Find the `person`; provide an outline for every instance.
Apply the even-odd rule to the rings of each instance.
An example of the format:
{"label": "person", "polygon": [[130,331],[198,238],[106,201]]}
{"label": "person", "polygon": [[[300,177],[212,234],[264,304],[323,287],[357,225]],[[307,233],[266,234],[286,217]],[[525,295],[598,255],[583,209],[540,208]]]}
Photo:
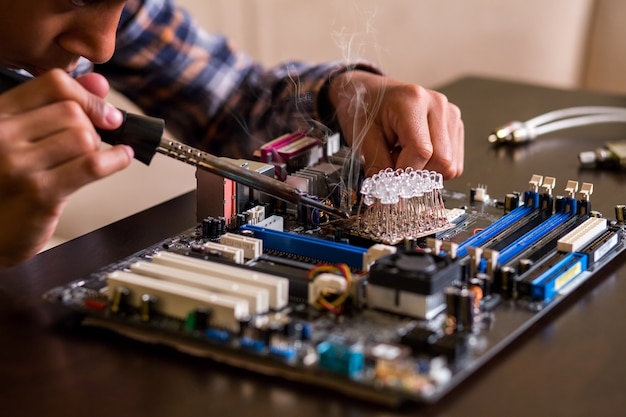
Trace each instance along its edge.
{"label": "person", "polygon": [[371,64],[357,61],[311,65],[294,61],[268,69],[232,48],[224,37],[203,32],[186,13],[169,0],[0,0],[2,12],[0,31],[0,67],[29,72],[33,79],[0,95],[0,268],[15,265],[35,255],[52,236],[69,195],[81,187],[128,167],[134,154],[128,146],[101,147],[95,128],[115,129],[122,121],[120,112],[104,99],[110,84],[139,105],[147,114],[165,119],[169,130],[192,145],[218,155],[247,158],[260,143],[284,133],[306,128],[318,135],[333,129],[341,131],[347,143],[360,150],[369,175],[385,167],[408,167],[438,171],[449,179],[461,174],[463,167],[463,126],[459,109],[439,93],[385,76]]}

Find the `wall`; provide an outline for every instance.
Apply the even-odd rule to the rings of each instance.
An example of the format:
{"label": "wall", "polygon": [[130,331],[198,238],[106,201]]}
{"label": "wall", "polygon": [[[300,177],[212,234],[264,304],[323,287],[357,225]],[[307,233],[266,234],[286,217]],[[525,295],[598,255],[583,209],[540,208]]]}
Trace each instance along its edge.
{"label": "wall", "polygon": [[[468,74],[503,78],[560,87],[586,87],[625,92],[626,61],[613,69],[614,51],[621,49],[622,18],[626,3],[619,0],[537,0],[512,1],[492,0],[318,0],[313,2],[288,0],[179,0],[206,29],[227,34],[234,43],[269,66],[287,59],[296,59],[313,62],[354,58],[366,58],[377,63],[389,74],[397,78],[434,87]],[[194,168],[158,155],[150,168],[136,163],[126,171],[84,188],[72,196],[58,228],[55,242],[70,239],[195,188]],[[114,101],[127,109],[130,105],[115,97]]]}

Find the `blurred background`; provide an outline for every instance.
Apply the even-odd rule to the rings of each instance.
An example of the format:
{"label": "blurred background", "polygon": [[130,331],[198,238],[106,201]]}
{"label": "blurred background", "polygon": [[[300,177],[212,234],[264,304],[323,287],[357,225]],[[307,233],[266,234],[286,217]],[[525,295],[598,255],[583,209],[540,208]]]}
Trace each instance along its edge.
{"label": "blurred background", "polygon": [[[178,0],[206,30],[227,35],[235,45],[266,65],[273,65],[285,60],[316,62],[365,58],[375,63],[390,76],[434,89],[463,76],[483,76],[567,89],[574,88],[626,94],[626,61],[623,44],[626,34],[626,2],[622,0],[362,0]],[[51,245],[69,240],[195,188],[195,168],[157,154],[150,168],[135,162],[130,169],[82,189],[71,197]],[[114,94],[110,98],[119,106],[136,112],[132,104]]]}

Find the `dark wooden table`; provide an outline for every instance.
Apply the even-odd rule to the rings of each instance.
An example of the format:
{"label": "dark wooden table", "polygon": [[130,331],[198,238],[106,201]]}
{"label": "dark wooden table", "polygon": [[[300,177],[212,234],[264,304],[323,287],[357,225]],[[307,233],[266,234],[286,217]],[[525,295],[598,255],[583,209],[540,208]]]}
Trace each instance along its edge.
{"label": "dark wooden table", "polygon": [[[344,397],[331,391],[265,377],[159,347],[130,341],[105,331],[76,327],[74,316],[63,309],[43,302],[40,295],[50,288],[80,278],[95,269],[134,252],[195,224],[195,194],[190,193],[53,249],[16,268],[0,272],[0,415],[5,416],[257,416],[381,416],[412,415],[437,416],[559,416],[626,415],[626,322],[624,318],[626,291],[626,259],[619,257],[609,267],[505,351],[435,406],[408,405],[394,411]],[[557,177],[557,190],[561,190],[568,179],[595,183],[594,208],[613,218],[613,206],[626,202],[625,173],[578,169],[577,152],[601,146],[605,140],[623,139],[626,125],[615,124],[560,132],[523,148],[494,150],[485,139],[491,129],[512,119],[523,120],[549,110],[576,105],[604,104],[626,106],[626,98],[576,91],[563,91],[494,80],[464,78],[441,89],[462,109],[466,126],[466,174],[446,184],[446,188],[464,191],[478,184],[486,184],[493,198],[514,190],[524,190],[532,173]]]}

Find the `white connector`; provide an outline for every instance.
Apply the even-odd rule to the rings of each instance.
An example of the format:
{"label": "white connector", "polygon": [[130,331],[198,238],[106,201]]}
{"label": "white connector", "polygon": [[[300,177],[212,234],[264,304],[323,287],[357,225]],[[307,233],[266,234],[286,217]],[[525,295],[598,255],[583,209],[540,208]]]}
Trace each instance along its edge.
{"label": "white connector", "polygon": [[130,291],[128,299],[129,304],[138,308],[141,306],[141,297],[146,294],[156,297],[156,305],[159,313],[185,320],[189,313],[199,308],[208,308],[211,312],[211,326],[223,328],[234,331],[239,330],[239,321],[249,315],[248,304],[245,300],[227,295],[214,293],[171,282],[160,280],[122,271],[118,271],[108,274],[107,281],[110,298],[115,292],[116,288],[123,287]]}
{"label": "white connector", "polygon": [[370,267],[374,262],[382,257],[388,255],[397,253],[397,248],[394,246],[382,244],[373,244],[363,255],[363,271],[369,271]]}
{"label": "white connector", "polygon": [[254,314],[262,314],[269,311],[269,295],[266,289],[256,287],[231,281],[213,276],[209,276],[172,267],[143,261],[139,261],[130,266],[131,272],[150,277],[189,286],[190,287],[228,295],[246,300],[248,304],[248,310]]}
{"label": "white connector", "polygon": [[557,249],[562,252],[575,252],[582,248],[599,236],[607,229],[607,218],[590,217],[582,224],[561,238],[557,242]]}
{"label": "white connector", "polygon": [[282,216],[273,215],[258,223],[256,226],[261,227],[272,230],[283,232],[284,230],[284,220]]}
{"label": "white connector", "polygon": [[308,301],[310,305],[314,305],[322,293],[334,293],[338,295],[344,293],[347,288],[347,282],[345,278],[331,273],[320,273],[309,283],[308,296]]}
{"label": "white connector", "polygon": [[231,247],[244,249],[244,258],[249,259],[255,259],[262,255],[263,251],[263,242],[261,239],[230,233],[225,233],[220,238],[220,243]]}
{"label": "white connector", "polygon": [[158,252],[152,256],[153,263],[165,265],[184,270],[218,277],[232,281],[267,289],[269,293],[269,301],[270,307],[276,310],[280,310],[286,306],[288,302],[289,290],[289,281],[285,278],[244,268],[198,259],[193,258],[169,252]]}
{"label": "white connector", "polygon": [[238,248],[226,245],[216,243],[212,242],[207,242],[203,244],[204,253],[217,253],[223,257],[223,258],[231,260],[239,264],[244,264],[244,251],[242,248]]}

